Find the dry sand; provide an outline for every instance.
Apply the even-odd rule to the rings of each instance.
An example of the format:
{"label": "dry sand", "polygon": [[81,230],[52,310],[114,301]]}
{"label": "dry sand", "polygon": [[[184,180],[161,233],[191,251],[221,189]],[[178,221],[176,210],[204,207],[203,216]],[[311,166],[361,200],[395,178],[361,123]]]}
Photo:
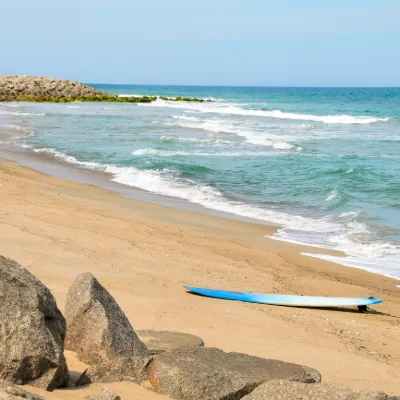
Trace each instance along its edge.
{"label": "dry sand", "polygon": [[[274,228],[178,210],[126,199],[99,187],[53,178],[0,158],[0,254],[13,258],[37,276],[50,288],[62,310],[69,285],[80,272],[91,271],[115,297],[136,329],[176,330],[201,336],[208,346],[307,365],[321,371],[324,381],[358,389],[376,389],[400,396],[400,291],[396,286],[398,281],[378,275],[299,255],[302,247],[265,239],[263,235],[273,233]],[[353,309],[337,310],[307,309],[251,304],[204,298],[188,294],[183,288],[185,284],[234,290],[317,295],[380,297],[386,301],[373,308],[381,313],[360,314]],[[123,399],[155,400],[164,398],[137,385],[125,382],[105,385],[120,393]],[[98,390],[98,384],[84,389],[57,390],[46,394],[47,399],[81,399],[90,391]],[[67,352],[69,366],[74,375],[84,370],[85,366],[77,360],[73,353]]]}

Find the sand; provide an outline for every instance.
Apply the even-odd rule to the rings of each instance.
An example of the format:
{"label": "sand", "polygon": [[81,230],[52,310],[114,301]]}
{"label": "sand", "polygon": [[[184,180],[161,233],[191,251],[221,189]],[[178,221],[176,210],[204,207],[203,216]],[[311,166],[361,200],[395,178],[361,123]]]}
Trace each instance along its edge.
{"label": "sand", "polygon": [[[383,276],[300,255],[300,251],[317,252],[313,249],[265,239],[264,235],[273,234],[275,228],[169,208],[124,198],[115,193],[95,186],[54,178],[0,158],[0,253],[16,260],[33,273],[50,288],[62,311],[69,285],[80,272],[91,271],[117,300],[136,329],[175,330],[199,335],[209,346],[307,365],[321,371],[324,381],[357,389],[383,390],[390,394],[400,395],[400,291],[396,286],[400,282]],[[333,310],[293,308],[233,302],[190,295],[182,288],[184,284],[233,290],[316,295],[382,297],[386,302],[373,307],[378,313],[360,314],[353,308]],[[104,384],[119,393],[123,399],[157,400],[163,397],[132,383]],[[48,399],[82,399],[87,393],[100,389],[98,384],[78,390],[67,389],[45,394]],[[75,375],[85,369],[72,352],[67,352],[69,367]]]}

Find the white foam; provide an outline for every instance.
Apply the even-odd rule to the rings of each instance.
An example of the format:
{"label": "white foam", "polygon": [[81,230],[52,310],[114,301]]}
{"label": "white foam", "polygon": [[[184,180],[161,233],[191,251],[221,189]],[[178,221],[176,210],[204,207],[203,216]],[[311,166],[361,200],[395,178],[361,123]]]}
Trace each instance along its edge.
{"label": "white foam", "polygon": [[203,152],[171,151],[165,151],[149,148],[144,148],[136,150],[131,153],[134,156],[138,156],[155,155],[164,157],[183,156],[188,156],[211,157],[215,156],[230,157],[248,157],[246,156],[255,157],[275,155],[275,153],[267,152],[257,152],[249,151],[231,152],[227,151],[223,152]]}
{"label": "white foam", "polygon": [[178,121],[173,123],[172,125],[193,129],[200,129],[216,133],[230,133],[244,138],[249,143],[261,146],[271,147],[278,150],[291,151],[304,151],[304,148],[295,144],[286,142],[278,138],[276,139],[270,139],[271,136],[276,138],[275,134],[270,136],[266,133],[257,131],[247,130],[240,126],[236,126],[234,123],[230,123],[224,120],[204,120],[195,117],[181,116],[173,116],[174,119]]}
{"label": "white foam", "polygon": [[326,201],[328,202],[334,200],[338,199],[340,195],[338,190],[337,189],[333,189],[325,200]]}
{"label": "white foam", "polygon": [[14,129],[18,131],[23,131],[25,130],[21,127],[17,125],[13,124],[9,124],[5,127],[12,129]]}
{"label": "white foam", "polygon": [[322,254],[318,254],[301,252],[300,254],[311,257],[317,258],[350,267],[364,270],[370,272],[375,273],[396,279],[400,279],[399,265],[398,258],[372,258],[364,257],[344,256],[344,257]]}
{"label": "white foam", "polygon": [[37,113],[19,112],[9,112],[4,110],[0,110],[0,114],[12,115],[15,116],[44,116],[47,114],[43,113]]}
{"label": "white foam", "polygon": [[220,104],[216,106],[215,104],[207,103],[168,102],[161,99],[158,99],[151,103],[147,103],[141,104],[141,106],[152,107],[159,107],[180,108],[187,109],[203,113],[211,113],[235,115],[262,117],[293,120],[299,120],[319,122],[330,124],[371,124],[381,122],[386,122],[390,121],[390,118],[382,118],[366,116],[336,115],[325,115],[301,114],[288,112],[284,112],[280,110],[275,110],[269,111],[263,110],[247,109],[237,106],[228,105],[228,106]]}
{"label": "white foam", "polygon": [[231,142],[230,141],[218,138],[194,138],[190,137],[170,136],[161,136],[160,139],[162,141],[177,141],[181,142],[202,143],[211,143],[214,145],[231,144]]}
{"label": "white foam", "polygon": [[18,108],[22,105],[19,103],[15,103],[11,102],[13,103],[2,103],[2,106],[14,108]]}
{"label": "white foam", "polygon": [[84,166],[90,169],[97,170],[103,170],[103,168],[101,164],[94,162],[88,162],[80,161],[74,157],[50,148],[33,148],[33,147],[29,145],[23,144],[22,147],[31,149],[32,150],[37,153],[43,153],[48,154],[56,158],[68,163]]}
{"label": "white foam", "polygon": [[[320,248],[340,251],[346,254],[345,257],[320,254],[302,253],[302,254],[338,263],[346,266],[358,268],[396,278],[400,280],[400,246],[389,243],[380,242],[373,239],[373,234],[363,222],[356,221],[360,214],[359,212],[347,212],[341,214],[334,219],[334,216],[324,218],[327,223],[325,232],[319,232],[313,226],[309,226],[298,229],[293,229],[290,225],[278,231],[277,235],[269,238]],[[317,233],[315,236],[313,232]]]}

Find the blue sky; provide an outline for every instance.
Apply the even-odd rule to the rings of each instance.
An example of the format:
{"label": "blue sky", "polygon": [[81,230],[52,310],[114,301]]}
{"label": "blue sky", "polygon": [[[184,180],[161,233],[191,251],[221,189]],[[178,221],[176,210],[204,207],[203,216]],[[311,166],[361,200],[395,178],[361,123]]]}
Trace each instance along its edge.
{"label": "blue sky", "polygon": [[156,84],[295,86],[400,86],[400,1],[394,0],[149,0],[0,0],[0,75],[17,74],[62,77],[86,82]]}

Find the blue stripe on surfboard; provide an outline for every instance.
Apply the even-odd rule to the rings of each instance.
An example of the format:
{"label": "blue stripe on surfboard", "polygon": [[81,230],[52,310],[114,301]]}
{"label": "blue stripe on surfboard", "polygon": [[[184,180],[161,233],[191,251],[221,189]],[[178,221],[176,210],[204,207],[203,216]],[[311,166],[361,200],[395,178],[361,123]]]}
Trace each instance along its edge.
{"label": "blue stripe on surfboard", "polygon": [[369,298],[324,297],[320,296],[307,296],[289,295],[267,294],[247,292],[233,292],[229,291],[200,288],[185,286],[188,291],[205,296],[210,297],[229,300],[236,300],[246,302],[276,305],[294,306],[313,307],[325,307],[348,306],[360,306],[376,304],[383,302],[381,299]]}

